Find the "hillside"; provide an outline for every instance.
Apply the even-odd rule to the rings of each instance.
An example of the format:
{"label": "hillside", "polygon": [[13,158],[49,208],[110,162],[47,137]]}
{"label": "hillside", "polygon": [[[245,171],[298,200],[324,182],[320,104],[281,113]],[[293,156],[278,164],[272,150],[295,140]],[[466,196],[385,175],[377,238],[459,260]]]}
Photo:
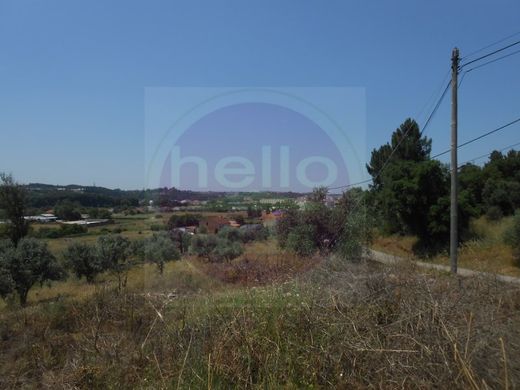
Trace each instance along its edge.
{"label": "hillside", "polygon": [[520,290],[486,280],[474,279],[458,282],[454,278],[420,272],[410,267],[386,267],[369,262],[347,263],[328,258],[310,260],[287,256],[268,243],[253,243],[243,256],[227,264],[209,264],[189,258],[167,264],[164,276],[148,265],[132,269],[127,290],[119,295],[114,288],[114,282],[107,274],[93,286],[73,280],[33,290],[26,309],[3,308],[0,312],[1,328],[0,387],[131,388],[230,388],[373,387],[396,388],[422,386],[461,388],[486,386],[495,387],[513,387],[520,382],[520,350],[514,342],[519,337],[520,317],[517,306]]}

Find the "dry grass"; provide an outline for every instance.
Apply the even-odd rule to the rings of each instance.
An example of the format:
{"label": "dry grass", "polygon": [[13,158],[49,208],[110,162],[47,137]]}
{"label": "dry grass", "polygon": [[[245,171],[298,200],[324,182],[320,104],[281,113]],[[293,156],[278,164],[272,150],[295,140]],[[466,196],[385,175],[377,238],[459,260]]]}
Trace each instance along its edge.
{"label": "dry grass", "polygon": [[374,237],[372,245],[373,249],[383,252],[398,256],[405,258],[413,257],[413,251],[412,249],[417,240],[417,237],[407,236],[402,236],[396,235],[386,236],[378,235]]}
{"label": "dry grass", "polygon": [[193,259],[192,262],[200,269],[213,278],[228,284],[232,284],[244,286],[258,286],[276,282],[282,282],[311,270],[323,260],[319,256],[303,259],[293,253],[285,251],[281,251],[278,247],[275,240],[267,240],[269,241],[256,242],[246,245],[244,254],[238,258],[226,263],[206,263]]}
{"label": "dry grass", "polygon": [[[520,269],[514,258],[513,253],[511,248],[503,242],[503,238],[506,231],[511,225],[512,221],[511,217],[504,218],[498,222],[490,222],[483,217],[471,222],[471,229],[475,236],[475,238],[462,244],[459,251],[459,266],[474,270],[513,276],[520,277]],[[373,249],[406,258],[414,257],[412,247],[416,241],[416,237],[392,235],[394,236],[377,236],[374,241],[373,245]],[[433,263],[448,265],[450,260],[447,254],[442,254],[430,259]]]}
{"label": "dry grass", "polygon": [[[435,274],[420,272],[409,266],[388,267],[366,263],[352,264],[330,259],[295,279],[261,287],[243,288],[234,285],[230,288],[210,278],[191,262],[172,263],[167,274],[160,279],[151,268],[132,278],[132,287],[119,296],[109,287],[101,288],[81,303],[74,300],[42,303],[23,310],[3,311],[0,316],[0,387],[77,388],[316,388],[431,388],[514,388],[520,384],[520,293],[518,288],[483,279],[459,280]],[[269,253],[270,248],[257,248]]]}

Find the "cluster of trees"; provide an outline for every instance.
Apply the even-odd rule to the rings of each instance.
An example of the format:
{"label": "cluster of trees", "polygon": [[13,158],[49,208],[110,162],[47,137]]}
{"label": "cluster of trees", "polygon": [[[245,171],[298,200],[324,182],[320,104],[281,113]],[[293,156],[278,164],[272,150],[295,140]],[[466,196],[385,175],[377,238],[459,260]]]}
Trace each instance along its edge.
{"label": "cluster of trees", "polygon": [[111,219],[112,216],[109,210],[105,208],[90,207],[88,208],[82,207],[79,203],[75,202],[66,199],[57,202],[54,206],[54,213],[58,219],[68,221],[80,220],[82,213],[88,214],[90,218]]}
{"label": "cluster of trees", "polygon": [[[371,191],[372,210],[377,213],[383,230],[389,233],[411,234],[418,236],[418,242],[415,249],[419,251],[431,251],[436,250],[445,243],[449,242],[449,209],[450,205],[449,192],[450,176],[448,167],[435,160],[430,160],[431,144],[431,139],[422,136],[417,123],[411,119],[407,119],[392,135],[390,142],[373,151],[367,169],[373,178],[373,185]],[[463,200],[466,196],[461,192],[461,206],[459,212],[459,218],[460,228],[462,232],[466,231],[469,219],[468,208]]]}
{"label": "cluster of trees", "polygon": [[132,191],[114,190],[101,187],[82,187],[81,191],[78,191],[78,186],[71,186],[61,187],[43,184],[31,184],[24,187],[27,192],[27,206],[33,208],[49,208],[61,202],[70,202],[85,207],[95,208],[102,207],[106,208],[119,207],[137,207],[139,204],[139,199],[144,196],[144,191]]}
{"label": "cluster of trees", "polygon": [[280,246],[295,252],[302,256],[311,256],[317,252],[326,253],[333,252],[346,259],[355,260],[360,258],[362,253],[362,245],[369,240],[371,230],[365,208],[365,194],[359,189],[354,189],[344,193],[335,207],[329,208],[324,203],[327,193],[326,188],[317,188],[313,192],[305,206],[301,210],[295,204],[286,206],[283,218],[278,223],[276,227],[277,238]]}
{"label": "cluster of trees", "polygon": [[242,244],[256,240],[264,240],[268,238],[269,234],[268,230],[261,225],[245,225],[240,228],[225,227],[220,230],[217,235],[197,234],[192,238],[189,252],[209,262],[216,262],[229,261],[239,256],[243,253],[243,246]]}
{"label": "cluster of trees", "polygon": [[88,231],[87,227],[80,225],[74,225],[62,224],[58,228],[54,228],[42,227],[37,230],[31,230],[29,234],[31,237],[45,239],[54,239],[69,236],[83,234],[87,233]]}
{"label": "cluster of trees", "polygon": [[492,152],[488,162],[482,167],[472,164],[466,164],[461,169],[459,175],[461,189],[465,192],[475,215],[481,215],[486,214],[488,218],[494,220],[505,216],[514,214],[515,210],[520,208],[520,151],[511,150],[505,155],[498,151]]}
{"label": "cluster of trees", "polygon": [[[372,151],[370,163],[366,166],[368,171],[372,176],[373,184],[368,195],[372,211],[377,217],[382,231],[387,233],[410,234],[418,237],[418,241],[414,249],[420,253],[431,253],[445,249],[449,242],[450,197],[450,167],[436,160],[430,159],[431,139],[422,136],[417,123],[413,119],[408,119],[392,134],[390,142]],[[520,205],[520,153],[512,151],[505,156],[498,152],[493,152],[489,161],[482,167],[471,164],[467,164],[460,168],[459,179],[459,231],[462,241],[469,236],[469,218],[487,214],[489,218],[499,218],[504,215],[511,215]]]}
{"label": "cluster of trees", "polygon": [[202,217],[198,214],[192,214],[186,213],[188,214],[175,214],[170,217],[167,224],[167,229],[172,230],[176,228],[190,226],[198,226],[200,221]]}
{"label": "cluster of trees", "polygon": [[132,242],[121,235],[111,234],[100,236],[95,244],[76,242],[71,243],[63,252],[60,259],[56,258],[49,250],[45,242],[32,238],[22,238],[16,247],[11,240],[0,240],[0,295],[3,299],[15,292],[18,296],[21,304],[26,305],[27,295],[33,285],[64,279],[70,270],[77,278],[85,278],[88,283],[93,283],[98,275],[104,272],[109,272],[117,277],[119,291],[126,286],[128,273],[132,267],[141,262],[148,262],[156,265],[162,275],[166,262],[180,259],[180,252],[176,244],[167,233],[160,233],[139,241]]}

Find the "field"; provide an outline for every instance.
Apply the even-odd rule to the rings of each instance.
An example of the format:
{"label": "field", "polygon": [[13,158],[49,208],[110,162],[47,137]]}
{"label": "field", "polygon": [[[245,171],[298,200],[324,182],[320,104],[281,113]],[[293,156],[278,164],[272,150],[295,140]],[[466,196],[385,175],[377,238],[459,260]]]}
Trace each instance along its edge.
{"label": "field", "polygon": [[456,280],[447,276],[419,271],[410,266],[388,267],[369,262],[353,263],[327,257],[304,259],[278,249],[274,241],[250,243],[241,257],[229,263],[209,264],[190,257],[168,263],[162,277],[151,264],[131,269],[127,289],[117,294],[113,277],[106,273],[93,286],[74,279],[32,289],[27,308],[3,307],[0,312],[0,388],[62,388],[291,388],[340,387],[361,388],[446,387],[455,388],[514,387],[520,383],[520,333],[519,289],[483,279]]}
{"label": "field", "polygon": [[[506,217],[497,222],[490,222],[483,217],[471,222],[471,228],[474,238],[462,244],[459,253],[459,266],[470,269],[513,276],[520,277],[520,268],[514,259],[512,249],[504,243],[504,233],[511,225],[512,221],[512,217]],[[415,237],[405,236],[397,236],[377,236],[374,241],[373,248],[377,250],[406,258],[413,257],[412,247],[416,241]],[[449,265],[449,258],[447,253],[432,257],[429,261],[439,264]]]}
{"label": "field", "polygon": [[[209,263],[192,256],[184,256],[181,260],[167,263],[162,276],[152,264],[141,264],[129,270],[127,288],[119,292],[114,274],[101,274],[93,285],[72,277],[65,281],[34,287],[29,294],[27,307],[21,308],[13,302],[0,301],[0,388],[238,388],[400,388],[423,387],[461,388],[514,388],[520,384],[520,288],[482,278],[456,279],[447,275],[417,269],[411,264],[388,266],[366,261],[355,263],[325,255],[302,258],[280,249],[273,238],[246,244],[244,254],[230,262]],[[511,220],[506,218],[494,226],[482,219],[473,222],[473,230],[479,239],[466,244],[461,251],[461,266],[494,270],[515,275],[514,263],[507,267],[508,248],[501,239]],[[88,233],[78,236],[47,240],[56,256],[72,240],[93,242],[108,229],[133,239],[152,235],[152,225],[165,223],[170,215],[116,216],[114,224],[89,229]],[[415,240],[410,237],[377,237],[374,245],[377,249],[407,257]],[[431,261],[444,263],[446,258],[439,256]]]}

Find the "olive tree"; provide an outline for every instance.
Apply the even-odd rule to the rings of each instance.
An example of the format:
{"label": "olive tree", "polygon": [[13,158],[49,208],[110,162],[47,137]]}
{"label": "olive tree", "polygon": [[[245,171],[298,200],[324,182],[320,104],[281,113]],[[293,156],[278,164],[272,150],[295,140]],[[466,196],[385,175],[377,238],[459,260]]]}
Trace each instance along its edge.
{"label": "olive tree", "polygon": [[118,282],[118,291],[121,291],[122,287],[126,287],[128,271],[133,264],[130,259],[130,241],[122,236],[109,234],[98,238],[96,246],[96,255],[105,269],[109,270],[117,276]]}
{"label": "olive tree", "polygon": [[243,253],[242,245],[238,242],[233,242],[225,238],[218,237],[214,235],[206,235],[198,234],[191,240],[190,253],[194,254],[207,260],[212,262],[229,261],[239,256]]}
{"label": "olive tree", "polygon": [[75,242],[70,244],[63,253],[63,257],[70,268],[78,278],[85,277],[88,283],[93,283],[96,276],[104,270],[102,259],[98,256],[94,247],[84,243]]}
{"label": "olive tree", "polygon": [[[21,306],[26,305],[28,293],[34,284],[38,283],[42,284],[50,281],[64,279],[65,273],[63,269],[49,250],[46,243],[33,238],[23,238],[19,242],[17,247],[4,247],[1,252],[0,257],[0,267],[4,282],[11,283],[12,291],[18,294]],[[7,285],[3,285],[2,291],[3,295],[9,293]]]}
{"label": "olive tree", "polygon": [[169,238],[167,234],[163,233],[164,234],[155,234],[145,240],[143,253],[144,257],[144,261],[156,264],[160,273],[163,274],[165,263],[172,260],[176,260],[180,259],[180,253],[173,241]]}

